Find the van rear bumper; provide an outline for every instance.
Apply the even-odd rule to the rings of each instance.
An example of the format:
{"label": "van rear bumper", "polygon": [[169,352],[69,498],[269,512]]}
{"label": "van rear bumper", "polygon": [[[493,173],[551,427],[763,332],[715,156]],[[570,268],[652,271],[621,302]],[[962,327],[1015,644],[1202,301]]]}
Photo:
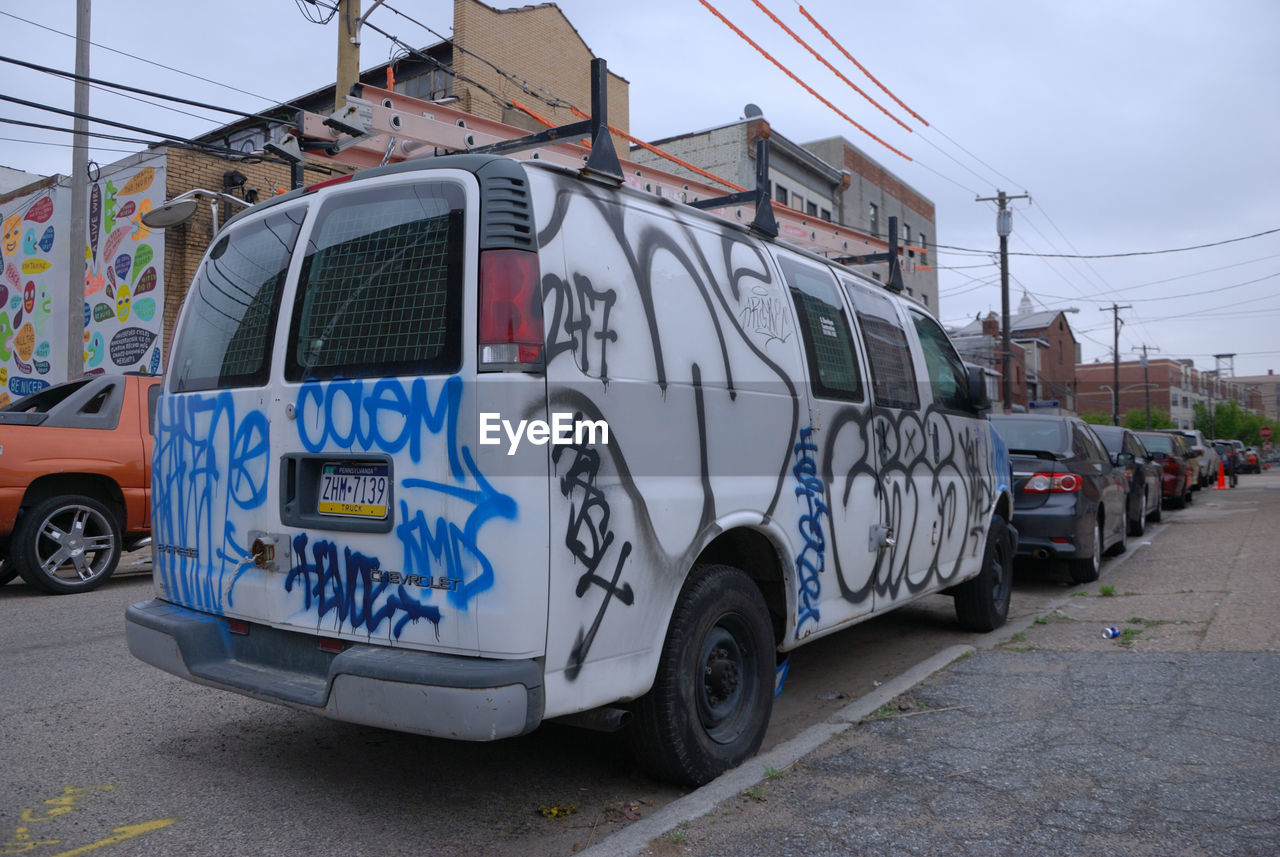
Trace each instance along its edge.
{"label": "van rear bumper", "polygon": [[126,637],[131,654],[143,661],[188,680],[345,721],[442,738],[488,741],[524,734],[539,726],[544,708],[541,667],[536,661],[475,658],[364,644],[353,644],[336,654],[319,650],[318,636],[251,624],[248,634],[231,633],[226,619],[155,599],[130,605],[126,612]]}

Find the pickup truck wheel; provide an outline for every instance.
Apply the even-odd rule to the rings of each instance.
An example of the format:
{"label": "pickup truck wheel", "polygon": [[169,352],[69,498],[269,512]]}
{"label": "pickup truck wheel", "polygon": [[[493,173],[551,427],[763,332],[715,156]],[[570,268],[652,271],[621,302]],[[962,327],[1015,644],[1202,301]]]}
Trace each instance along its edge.
{"label": "pickup truck wheel", "polygon": [[652,689],[635,704],[635,718],[627,734],[638,765],[650,775],[668,781],[699,787],[755,754],[761,743],[771,715],[775,666],[775,644],[769,614],[758,588],[744,572],[728,566],[708,566],[695,569],[685,584],[672,617]]}
{"label": "pickup truck wheel", "polygon": [[29,585],[53,594],[61,594],[90,591],[105,582],[116,569],[121,549],[121,532],[116,517],[98,500],[82,495],[65,495],[46,499],[24,513],[15,527],[10,545],[10,560]]}
{"label": "pickup truck wheel", "polygon": [[982,569],[977,576],[959,585],[955,590],[954,601],[958,621],[965,630],[977,632],[989,632],[1004,624],[1009,610],[1013,570],[1011,541],[1005,521],[997,515],[992,521],[984,551]]}

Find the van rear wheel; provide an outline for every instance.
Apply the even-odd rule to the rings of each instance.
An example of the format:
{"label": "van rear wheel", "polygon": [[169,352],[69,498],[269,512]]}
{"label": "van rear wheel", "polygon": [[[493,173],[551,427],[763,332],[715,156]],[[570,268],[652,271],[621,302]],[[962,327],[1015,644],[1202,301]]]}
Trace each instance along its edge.
{"label": "van rear wheel", "polygon": [[657,779],[696,786],[702,785],[755,754],[763,739],[772,710],[775,647],[771,621],[761,593],[751,579],[737,568],[718,565],[696,568],[684,585],[668,630],[653,688],[635,704],[635,719],[626,733],[639,766]]}
{"label": "van rear wheel", "polygon": [[977,632],[989,632],[1003,625],[1007,617],[1010,601],[1013,572],[1013,552],[1007,526],[1002,518],[997,516],[992,519],[985,547],[982,568],[979,575],[955,587],[954,602],[958,621],[965,630]]}

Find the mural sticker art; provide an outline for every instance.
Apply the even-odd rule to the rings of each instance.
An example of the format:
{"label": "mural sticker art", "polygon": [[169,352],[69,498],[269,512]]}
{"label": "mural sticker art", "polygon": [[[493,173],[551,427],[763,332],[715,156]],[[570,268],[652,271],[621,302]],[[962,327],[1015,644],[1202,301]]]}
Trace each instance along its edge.
{"label": "mural sticker art", "polygon": [[152,233],[141,224],[140,214],[164,202],[165,174],[162,159],[156,158],[149,166],[103,167],[103,178],[91,184],[87,204],[87,231],[83,252],[85,305],[71,308],[67,303],[70,257],[70,189],[64,179],[7,202],[0,211],[3,277],[0,281],[0,366],[4,377],[0,405],[67,379],[66,317],[68,312],[84,313],[83,369],[87,374],[134,372],[155,373],[161,365],[164,273],[163,233]]}

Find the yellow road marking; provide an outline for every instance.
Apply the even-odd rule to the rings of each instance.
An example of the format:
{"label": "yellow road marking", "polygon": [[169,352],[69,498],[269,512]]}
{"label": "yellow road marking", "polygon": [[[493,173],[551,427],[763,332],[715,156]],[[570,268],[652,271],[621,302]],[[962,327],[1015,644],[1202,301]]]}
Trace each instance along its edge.
{"label": "yellow road marking", "polygon": [[112,835],[95,842],[53,855],[48,857],[74,857],[151,832],[175,824],[177,818],[168,818],[115,828]]}

